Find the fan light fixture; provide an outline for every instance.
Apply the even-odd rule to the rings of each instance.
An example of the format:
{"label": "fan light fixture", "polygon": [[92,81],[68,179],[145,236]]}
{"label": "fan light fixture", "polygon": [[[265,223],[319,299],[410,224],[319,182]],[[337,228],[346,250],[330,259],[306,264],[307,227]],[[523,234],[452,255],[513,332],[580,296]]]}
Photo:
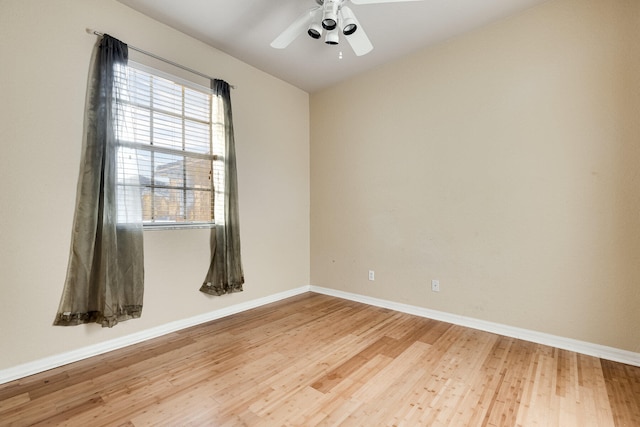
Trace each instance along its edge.
{"label": "fan light fixture", "polygon": [[334,30],[337,26],[338,17],[337,17],[339,2],[335,0],[325,0],[323,6],[323,10],[322,27],[328,30]]}
{"label": "fan light fixture", "polygon": [[342,16],[342,28],[343,34],[347,36],[353,34],[358,28],[353,14],[349,8],[344,8],[340,11]]}
{"label": "fan light fixture", "polygon": [[308,31],[308,35],[314,39],[319,39],[322,35],[322,27],[317,23],[313,23],[309,26]]}
{"label": "fan light fixture", "polygon": [[358,25],[354,15],[350,9],[341,7],[342,2],[337,0],[325,0],[321,3],[322,9],[322,19],[320,24],[313,22],[308,28],[307,34],[314,39],[322,38],[323,28],[327,31],[325,38],[325,43],[331,45],[335,45],[339,44],[338,23],[341,28],[342,33],[346,36],[354,34],[358,28]]}
{"label": "fan light fixture", "polygon": [[335,14],[327,13],[325,13],[322,22],[322,27],[328,30],[332,30],[336,28],[337,24],[337,18]]}
{"label": "fan light fixture", "polygon": [[343,34],[346,35],[350,35],[354,33],[357,29],[357,26],[353,20],[349,21],[350,20],[345,20],[345,23],[343,27]]}
{"label": "fan light fixture", "polygon": [[325,39],[325,43],[331,45],[337,45],[339,42],[339,38],[338,31],[335,27],[333,30],[327,32],[326,38]]}
{"label": "fan light fixture", "polygon": [[371,52],[373,46],[362,26],[349,6],[352,2],[355,5],[420,1],[422,0],[315,0],[316,6],[305,12],[294,21],[271,42],[271,46],[277,49],[284,49],[300,35],[306,31],[310,37],[317,40],[323,38],[325,43],[329,45],[338,45],[342,36],[348,43],[357,57]]}

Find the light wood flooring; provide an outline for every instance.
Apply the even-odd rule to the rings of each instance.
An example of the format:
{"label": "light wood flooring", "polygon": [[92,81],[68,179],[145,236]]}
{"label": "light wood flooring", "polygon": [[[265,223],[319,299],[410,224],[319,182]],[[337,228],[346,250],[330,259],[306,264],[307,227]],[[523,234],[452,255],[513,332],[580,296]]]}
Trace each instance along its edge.
{"label": "light wood flooring", "polygon": [[0,425],[150,426],[477,426],[640,426],[640,368],[634,367],[480,331],[317,294],[309,293],[185,330],[0,386]]}

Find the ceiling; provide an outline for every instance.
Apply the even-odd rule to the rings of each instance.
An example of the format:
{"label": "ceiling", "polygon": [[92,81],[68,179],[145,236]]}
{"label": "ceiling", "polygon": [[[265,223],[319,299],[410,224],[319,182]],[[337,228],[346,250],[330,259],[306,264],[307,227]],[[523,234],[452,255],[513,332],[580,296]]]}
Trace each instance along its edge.
{"label": "ceiling", "polygon": [[524,10],[547,0],[429,0],[361,5],[349,4],[375,48],[370,53],[357,57],[342,37],[338,45],[331,46],[302,34],[285,49],[274,49],[269,44],[295,20],[318,3],[313,0],[117,0],[122,3],[152,18],[204,42],[253,66],[311,93],[430,45],[438,43]]}

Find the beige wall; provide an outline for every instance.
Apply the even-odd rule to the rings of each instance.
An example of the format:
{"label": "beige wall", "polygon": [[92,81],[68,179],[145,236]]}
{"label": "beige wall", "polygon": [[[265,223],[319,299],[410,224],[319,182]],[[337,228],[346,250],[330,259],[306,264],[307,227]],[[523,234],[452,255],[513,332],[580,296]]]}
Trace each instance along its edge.
{"label": "beige wall", "polygon": [[[426,50],[311,96],[311,280],[313,284],[638,352],[640,348],[640,70],[640,3],[636,0],[552,0],[522,14]],[[430,279],[440,279],[441,293],[430,292]],[[376,281],[367,281],[368,269],[376,271]]]}
{"label": "beige wall", "polygon": [[[112,0],[0,0],[0,370],[6,369],[222,308],[309,284],[309,98],[308,94],[180,33],[147,18]],[[245,292],[222,297],[210,297],[198,291],[207,269],[209,252],[209,230],[145,232],[145,307],[141,319],[125,322],[110,330],[93,325],[66,328],[51,326],[59,302],[66,271],[81,150],[83,107],[89,59],[96,37],[85,33],[86,26],[106,32],[129,43],[211,75],[224,79],[238,87],[232,93],[238,157],[242,247],[246,281]]]}

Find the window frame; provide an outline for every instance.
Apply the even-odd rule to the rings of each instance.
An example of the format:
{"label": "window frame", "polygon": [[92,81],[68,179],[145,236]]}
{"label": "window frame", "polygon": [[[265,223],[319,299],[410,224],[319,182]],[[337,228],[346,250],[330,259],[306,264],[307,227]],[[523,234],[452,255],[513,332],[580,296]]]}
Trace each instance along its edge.
{"label": "window frame", "polygon": [[[151,79],[156,78],[166,80],[181,87],[182,110],[180,114],[175,113],[169,114],[164,110],[154,107],[152,100],[147,106],[136,105],[132,100],[123,101],[119,98],[115,101],[126,106],[146,109],[149,113],[149,142],[128,141],[116,136],[117,149],[121,147],[148,152],[151,159],[149,163],[150,182],[131,185],[140,189],[140,204],[144,204],[142,192],[146,189],[151,189],[152,220],[142,220],[143,230],[196,229],[209,228],[215,228],[217,192],[223,191],[223,186],[216,177],[224,176],[224,117],[218,109],[219,101],[211,89],[143,64],[130,60],[127,65],[127,80],[129,69],[148,74]],[[181,122],[181,148],[176,148],[159,145],[154,145],[154,130],[153,119],[154,113],[172,116]],[[153,160],[158,153],[182,158],[181,162],[183,185],[173,186],[154,183],[156,172]],[[155,200],[156,190],[176,190],[181,192],[179,207],[184,216],[184,221],[165,221],[156,219]],[[188,150],[186,144],[186,127],[185,122],[190,120],[208,126],[209,142],[209,154]],[[211,220],[207,221],[186,220],[188,192],[194,196],[198,192],[209,193]],[[208,96],[208,121],[194,119],[186,114],[185,95],[187,90],[195,91]],[[187,179],[188,159],[203,160],[208,161],[210,166],[209,175],[210,187],[200,187],[190,186]],[[125,187],[129,184],[118,181],[115,185]],[[116,167],[121,168],[119,154],[116,163]],[[152,92],[148,95],[153,98]]]}

